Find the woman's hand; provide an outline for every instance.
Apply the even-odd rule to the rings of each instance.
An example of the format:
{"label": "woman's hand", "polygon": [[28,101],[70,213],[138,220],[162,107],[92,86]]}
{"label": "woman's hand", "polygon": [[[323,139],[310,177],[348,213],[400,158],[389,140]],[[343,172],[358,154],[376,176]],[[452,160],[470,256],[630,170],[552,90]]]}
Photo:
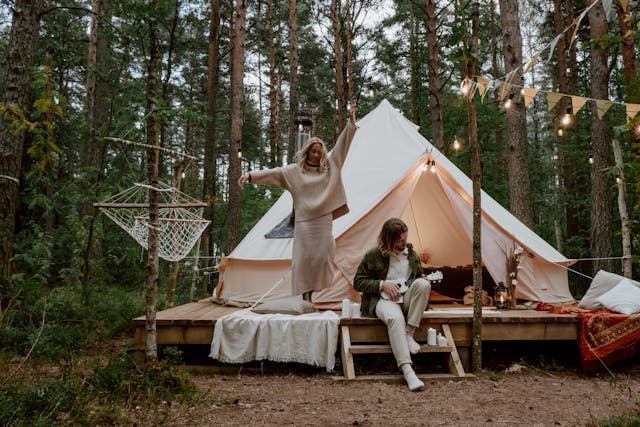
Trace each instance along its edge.
{"label": "woman's hand", "polygon": [[251,181],[250,177],[251,178],[249,173],[246,173],[240,177],[237,182],[239,187],[242,189],[243,188],[245,183]]}

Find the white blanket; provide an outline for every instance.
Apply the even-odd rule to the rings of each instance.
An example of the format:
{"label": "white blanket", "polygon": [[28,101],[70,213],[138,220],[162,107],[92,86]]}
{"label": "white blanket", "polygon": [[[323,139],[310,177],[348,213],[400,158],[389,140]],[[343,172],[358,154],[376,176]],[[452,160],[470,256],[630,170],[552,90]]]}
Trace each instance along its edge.
{"label": "white blanket", "polygon": [[339,318],[337,314],[330,310],[320,312],[296,315],[274,314],[257,314],[248,309],[243,309],[222,317],[216,321],[209,357],[213,358],[225,363],[244,363],[255,360],[269,360],[279,362],[296,362],[325,367],[328,373],[332,371],[335,365],[335,354],[337,349]]}

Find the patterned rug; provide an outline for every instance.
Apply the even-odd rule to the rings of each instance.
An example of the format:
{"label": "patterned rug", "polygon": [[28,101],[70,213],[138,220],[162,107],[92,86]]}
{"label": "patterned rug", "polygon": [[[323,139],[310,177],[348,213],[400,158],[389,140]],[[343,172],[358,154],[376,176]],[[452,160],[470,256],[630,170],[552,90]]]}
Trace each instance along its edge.
{"label": "patterned rug", "polygon": [[610,366],[616,362],[629,359],[640,353],[640,313],[632,315],[624,315],[605,310],[599,311],[579,309],[576,305],[564,306],[553,306],[549,304],[541,303],[535,310],[544,311],[556,314],[576,314],[579,320],[579,345],[583,372],[594,372]]}

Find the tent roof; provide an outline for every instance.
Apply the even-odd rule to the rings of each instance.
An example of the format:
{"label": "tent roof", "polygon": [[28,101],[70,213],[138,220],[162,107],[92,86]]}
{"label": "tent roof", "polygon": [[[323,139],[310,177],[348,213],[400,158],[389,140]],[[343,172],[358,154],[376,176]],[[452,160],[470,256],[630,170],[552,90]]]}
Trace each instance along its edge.
{"label": "tent roof", "polygon": [[[450,184],[468,205],[472,205],[472,180],[416,131],[417,127],[385,99],[377,107],[356,123],[360,128],[356,134],[343,168],[343,177],[350,213],[334,221],[333,233],[335,238],[339,237],[359,221],[388,195],[411,171],[415,172],[418,165],[426,165],[427,160],[435,160],[438,175]],[[263,236],[291,212],[292,204],[290,193],[285,192],[231,253],[226,257],[249,260],[291,260],[292,239],[267,239]],[[530,252],[539,256],[552,263],[567,264],[571,262],[483,191],[481,198],[483,218],[488,221]]]}

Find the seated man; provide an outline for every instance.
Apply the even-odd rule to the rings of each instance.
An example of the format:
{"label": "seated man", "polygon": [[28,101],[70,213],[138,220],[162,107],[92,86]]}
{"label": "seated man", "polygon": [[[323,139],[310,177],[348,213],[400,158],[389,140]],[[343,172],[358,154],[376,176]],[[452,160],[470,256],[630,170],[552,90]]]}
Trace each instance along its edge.
{"label": "seated man", "polygon": [[380,318],[387,326],[391,347],[398,366],[402,371],[410,391],[418,391],[424,389],[424,384],[416,375],[412,367],[411,354],[419,353],[420,345],[414,340],[414,334],[420,323],[422,315],[428,304],[431,288],[430,282],[424,278],[420,260],[411,244],[407,244],[408,229],[405,223],[396,217],[385,221],[378,237],[378,247],[368,251],[359,265],[354,280],[354,288],[362,294],[361,312],[363,316]]}

